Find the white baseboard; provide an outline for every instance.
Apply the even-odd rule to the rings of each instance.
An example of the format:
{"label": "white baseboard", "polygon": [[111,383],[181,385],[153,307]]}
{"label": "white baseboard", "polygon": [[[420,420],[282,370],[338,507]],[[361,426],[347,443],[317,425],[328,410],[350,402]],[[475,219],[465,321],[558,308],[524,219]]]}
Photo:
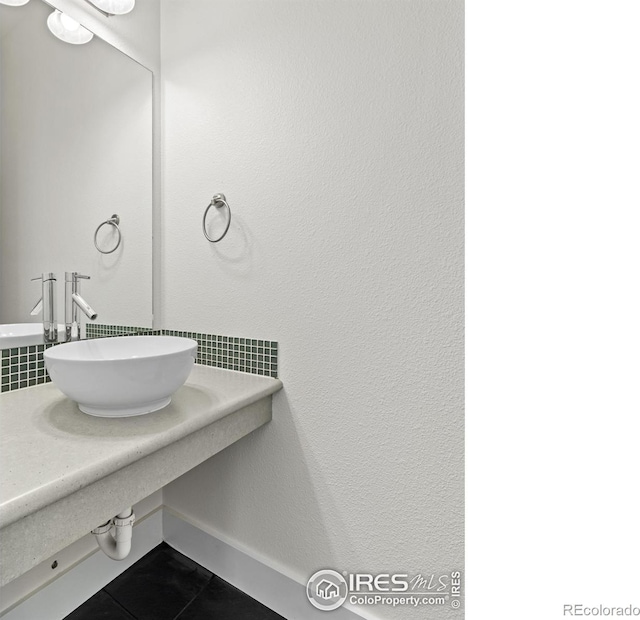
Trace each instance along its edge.
{"label": "white baseboard", "polygon": [[131,552],[127,558],[121,561],[115,561],[109,558],[97,548],[85,559],[72,567],[49,584],[39,589],[28,598],[2,614],[2,620],[61,620],[109,583],[133,564],[162,542],[162,510],[158,509],[154,512],[134,525],[134,533]]}
{"label": "white baseboard", "polygon": [[179,516],[165,507],[163,511],[163,531],[164,539],[169,545],[258,601],[289,620],[363,620],[363,616],[344,606],[329,613],[313,608],[306,597],[305,586],[192,524],[183,515]]}

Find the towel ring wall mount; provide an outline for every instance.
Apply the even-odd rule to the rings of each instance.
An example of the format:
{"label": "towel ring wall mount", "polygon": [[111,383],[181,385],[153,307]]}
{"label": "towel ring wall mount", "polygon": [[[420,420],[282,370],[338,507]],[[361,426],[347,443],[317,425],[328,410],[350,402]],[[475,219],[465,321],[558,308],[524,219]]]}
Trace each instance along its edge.
{"label": "towel ring wall mount", "polygon": [[[202,221],[202,227],[204,235],[209,242],[216,243],[225,237],[229,229],[231,221],[231,212],[228,203],[224,194],[218,193],[213,196],[210,203],[205,210]],[[211,238],[208,234],[206,228],[206,219],[209,211],[212,206],[219,208],[226,207],[228,216],[225,228],[221,235],[217,238]]]}
{"label": "towel ring wall mount", "polygon": [[[113,214],[109,219],[101,223],[97,228],[94,234],[94,244],[96,248],[100,253],[105,254],[109,254],[115,252],[121,244],[122,238],[122,233],[119,227],[120,219],[117,214]],[[117,233],[118,237],[116,245],[110,250],[105,250],[100,247],[97,240],[98,234],[101,228],[106,225],[109,225],[114,227]]]}

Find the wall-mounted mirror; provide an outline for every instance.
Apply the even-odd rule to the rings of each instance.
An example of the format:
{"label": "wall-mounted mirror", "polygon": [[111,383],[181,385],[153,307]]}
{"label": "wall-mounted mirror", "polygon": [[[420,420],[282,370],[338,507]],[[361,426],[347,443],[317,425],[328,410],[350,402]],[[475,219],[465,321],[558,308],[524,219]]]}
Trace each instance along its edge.
{"label": "wall-mounted mirror", "polygon": [[[63,322],[64,271],[77,271],[92,277],[82,283],[82,295],[99,314],[96,323],[148,327],[152,326],[152,75],[150,71],[96,36],[86,45],[72,45],[55,38],[46,25],[53,8],[40,0],[33,0],[22,6],[0,6],[0,323],[38,322],[40,318],[29,314],[41,291],[39,282],[30,281],[43,272],[55,272],[58,277],[58,322]],[[118,213],[123,240],[116,251],[102,255],[93,244],[96,227]],[[118,242],[115,226],[102,226],[97,241],[102,249],[109,250]]]}

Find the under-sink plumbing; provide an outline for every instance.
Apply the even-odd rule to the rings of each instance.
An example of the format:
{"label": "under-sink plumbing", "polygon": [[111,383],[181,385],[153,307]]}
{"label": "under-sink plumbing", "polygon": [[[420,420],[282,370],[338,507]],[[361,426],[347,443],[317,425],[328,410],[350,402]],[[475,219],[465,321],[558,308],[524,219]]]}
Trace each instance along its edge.
{"label": "under-sink plumbing", "polygon": [[132,508],[130,507],[90,532],[95,536],[100,547],[105,554],[112,559],[117,560],[122,560],[126,558],[131,550],[132,532],[133,523],[135,522],[135,515]]}

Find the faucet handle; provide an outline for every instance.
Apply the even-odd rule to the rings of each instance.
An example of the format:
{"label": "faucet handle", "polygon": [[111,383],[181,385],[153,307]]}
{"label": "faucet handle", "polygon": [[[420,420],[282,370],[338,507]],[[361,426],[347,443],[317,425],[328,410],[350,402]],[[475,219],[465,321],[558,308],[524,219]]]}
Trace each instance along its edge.
{"label": "faucet handle", "polygon": [[40,274],[42,275],[34,278],[31,278],[31,281],[41,280],[44,282],[51,280],[56,280],[56,278],[55,273],[51,272],[47,272]]}
{"label": "faucet handle", "polygon": [[76,282],[80,279],[90,279],[90,276],[81,274],[77,272],[65,272],[65,281],[68,282]]}

